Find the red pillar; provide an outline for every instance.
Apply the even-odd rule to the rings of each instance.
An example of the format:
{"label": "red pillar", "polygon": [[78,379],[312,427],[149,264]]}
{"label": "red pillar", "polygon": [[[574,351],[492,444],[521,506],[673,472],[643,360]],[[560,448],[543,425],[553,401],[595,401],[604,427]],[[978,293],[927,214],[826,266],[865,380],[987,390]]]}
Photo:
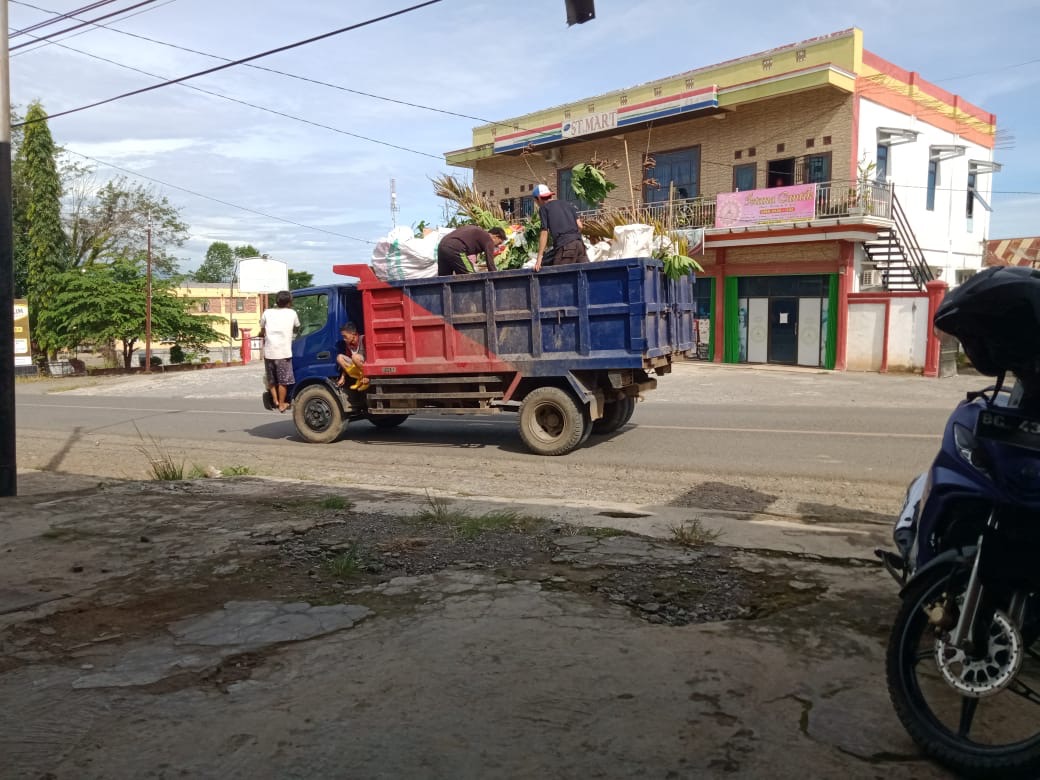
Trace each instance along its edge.
{"label": "red pillar", "polygon": [[251,348],[250,329],[244,328],[240,330],[241,336],[241,355],[243,363],[248,364],[251,358]]}
{"label": "red pillar", "polygon": [[724,361],[725,332],[725,325],[726,309],[725,304],[726,248],[718,248],[715,254],[715,288],[716,292],[715,299],[714,325],[715,329],[714,338],[715,353],[711,358],[713,362],[720,363]]}
{"label": "red pillar", "polygon": [[933,325],[936,312],[946,293],[948,285],[940,280],[933,280],[926,283],[926,287],[928,298],[928,323],[929,327],[927,335],[925,363],[923,375],[927,377],[939,377],[940,340]]}

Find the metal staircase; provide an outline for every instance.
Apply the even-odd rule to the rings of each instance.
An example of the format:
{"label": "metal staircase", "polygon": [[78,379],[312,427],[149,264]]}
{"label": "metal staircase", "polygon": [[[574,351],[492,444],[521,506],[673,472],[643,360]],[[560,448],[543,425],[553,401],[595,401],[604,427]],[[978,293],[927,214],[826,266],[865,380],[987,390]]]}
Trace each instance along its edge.
{"label": "metal staircase", "polygon": [[863,246],[867,256],[881,276],[881,282],[885,289],[893,291],[904,291],[925,290],[926,283],[934,278],[903,209],[893,191],[891,201],[892,226],[879,231],[877,239],[865,242]]}

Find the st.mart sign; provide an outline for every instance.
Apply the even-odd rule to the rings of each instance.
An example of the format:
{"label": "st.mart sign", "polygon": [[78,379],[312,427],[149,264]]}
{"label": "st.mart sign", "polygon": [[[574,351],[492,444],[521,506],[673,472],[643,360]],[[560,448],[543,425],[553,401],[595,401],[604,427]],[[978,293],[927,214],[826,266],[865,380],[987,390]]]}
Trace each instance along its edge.
{"label": "st.mart sign", "polygon": [[617,129],[617,110],[593,114],[575,119],[566,120],[562,123],[561,130],[563,138],[573,138],[603,131]]}
{"label": "st.mart sign", "polygon": [[32,366],[29,325],[29,311],[27,301],[23,299],[15,299],[13,308],[14,320],[14,366]]}
{"label": "st.mart sign", "polygon": [[810,220],[815,217],[816,183],[793,186],[751,190],[741,192],[721,193],[717,195],[715,228],[737,227],[804,220]]}

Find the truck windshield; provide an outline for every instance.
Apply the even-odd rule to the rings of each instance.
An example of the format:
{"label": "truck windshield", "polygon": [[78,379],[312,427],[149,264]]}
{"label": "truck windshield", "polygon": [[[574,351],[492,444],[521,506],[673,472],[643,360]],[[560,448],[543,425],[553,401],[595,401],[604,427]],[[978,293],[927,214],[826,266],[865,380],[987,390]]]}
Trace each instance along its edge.
{"label": "truck windshield", "polygon": [[328,293],[320,293],[293,295],[293,306],[297,313],[301,324],[301,328],[297,335],[297,339],[319,331],[325,326],[328,315]]}

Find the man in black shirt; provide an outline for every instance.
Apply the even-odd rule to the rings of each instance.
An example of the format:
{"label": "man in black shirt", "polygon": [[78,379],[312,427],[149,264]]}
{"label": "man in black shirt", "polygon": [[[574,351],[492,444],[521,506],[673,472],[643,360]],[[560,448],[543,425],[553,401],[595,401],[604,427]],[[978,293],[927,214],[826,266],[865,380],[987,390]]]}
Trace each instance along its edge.
{"label": "man in black shirt", "polygon": [[488,271],[497,271],[494,260],[495,250],[507,239],[503,228],[493,227],[488,232],[476,225],[465,225],[446,235],[440,242],[437,249],[438,275],[447,275],[473,273],[474,268],[468,257],[481,253],[485,255]]}
{"label": "man in black shirt", "polygon": [[552,201],[553,194],[547,185],[539,184],[534,188],[533,196],[539,207],[539,215],[541,226],[538,251],[534,267],[535,272],[541,269],[549,235],[551,235],[554,249],[551,265],[562,265],[589,262],[581,233],[582,223],[574,206],[564,201]]}

